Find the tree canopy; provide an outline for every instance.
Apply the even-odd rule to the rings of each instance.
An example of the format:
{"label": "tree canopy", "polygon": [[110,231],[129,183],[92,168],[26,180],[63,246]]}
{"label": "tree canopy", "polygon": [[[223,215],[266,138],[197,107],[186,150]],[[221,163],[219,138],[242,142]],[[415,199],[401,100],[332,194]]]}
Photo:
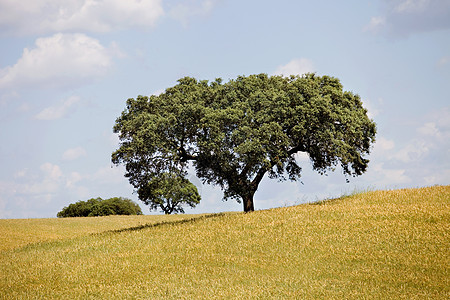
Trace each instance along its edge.
{"label": "tree canopy", "polygon": [[188,77],[178,80],[178,84],[169,88],[162,94],[128,99],[125,109],[115,123],[114,132],[119,134],[121,145],[112,155],[112,161],[116,164],[124,163],[126,170],[126,176],[139,193],[162,173],[175,173],[185,177],[190,164],[195,170],[196,174],[203,182],[220,186],[224,192],[224,199],[235,199],[243,202],[245,212],[254,210],[253,197],[264,175],[281,180],[299,180],[302,168],[296,160],[295,153],[306,152],[311,160],[313,169],[323,174],[340,166],[345,176],[359,176],[367,170],[369,160],[365,157],[370,153],[371,145],[375,140],[376,125],[368,116],[359,96],[345,90],[337,78],[312,74],[286,77],[259,74],[238,77],[225,83],[220,79],[210,82]]}
{"label": "tree canopy", "polygon": [[190,182],[189,180],[174,172],[170,173],[162,173],[150,179],[147,184],[140,186],[138,190],[138,195],[141,200],[148,205],[150,205],[150,209],[156,209],[160,208],[165,214],[178,213],[184,213],[183,205],[187,204],[191,207],[195,207],[200,201],[200,196],[195,185]]}
{"label": "tree canopy", "polygon": [[68,217],[90,217],[97,216],[120,215],[142,215],[142,211],[138,204],[129,199],[118,197],[111,198],[103,200],[104,199],[100,198],[92,198],[88,200],[84,201],[79,201],[75,203],[69,204],[69,206],[65,207],[59,212],[57,213],[57,217],[61,218]]}

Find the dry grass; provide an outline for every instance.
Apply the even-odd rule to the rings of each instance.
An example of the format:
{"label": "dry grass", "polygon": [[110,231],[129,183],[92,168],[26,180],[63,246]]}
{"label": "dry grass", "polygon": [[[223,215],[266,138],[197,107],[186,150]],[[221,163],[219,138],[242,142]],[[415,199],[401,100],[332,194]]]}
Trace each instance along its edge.
{"label": "dry grass", "polygon": [[328,201],[318,205],[303,205],[244,214],[229,214],[158,226],[92,235],[31,245],[21,248],[0,252],[0,299],[36,298],[97,299],[119,298],[124,299],[208,299],[212,298],[259,299],[446,299],[450,297],[449,262],[450,186],[364,193],[340,200]]}
{"label": "dry grass", "polygon": [[0,252],[24,246],[29,244],[46,242],[54,240],[68,239],[91,234],[104,232],[110,230],[115,230],[164,222],[176,221],[200,216],[202,215],[172,215],[168,216],[162,215],[142,215],[138,216],[115,216],[97,217],[75,218],[68,218],[58,219],[54,218],[42,219],[0,219]]}

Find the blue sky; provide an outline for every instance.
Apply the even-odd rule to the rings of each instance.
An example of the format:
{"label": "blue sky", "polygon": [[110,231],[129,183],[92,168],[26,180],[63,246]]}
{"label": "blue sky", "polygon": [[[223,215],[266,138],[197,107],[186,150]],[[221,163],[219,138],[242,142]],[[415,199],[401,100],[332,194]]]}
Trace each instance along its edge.
{"label": "blue sky", "polygon": [[[227,80],[243,75],[262,73],[287,75],[314,72],[339,78],[346,89],[360,95],[378,127],[377,141],[373,148],[367,173],[347,183],[339,169],[325,177],[313,172],[307,156],[299,155],[303,168],[302,182],[278,182],[264,178],[255,197],[255,209],[261,209],[294,204],[337,196],[357,190],[417,187],[450,183],[450,0],[299,1],[175,0],[26,0],[20,1],[0,0],[0,156],[2,161],[0,171],[0,218],[32,218],[55,217],[57,212],[70,203],[95,197],[107,198],[117,196],[127,197],[139,202],[131,186],[123,176],[123,167],[111,166],[110,155],[118,146],[118,138],[111,132],[114,122],[124,108],[126,99],[160,92],[176,83],[177,79],[186,76],[211,80],[220,77]],[[221,189],[203,185],[193,176],[189,176],[202,193],[202,203],[189,213],[242,210],[241,205],[233,201],[223,202]],[[143,204],[143,212],[150,213]]]}

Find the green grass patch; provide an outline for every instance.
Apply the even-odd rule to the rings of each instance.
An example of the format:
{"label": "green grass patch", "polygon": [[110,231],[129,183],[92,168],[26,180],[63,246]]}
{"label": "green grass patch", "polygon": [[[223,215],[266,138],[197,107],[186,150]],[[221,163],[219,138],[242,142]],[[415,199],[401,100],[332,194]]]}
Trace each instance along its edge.
{"label": "green grass patch", "polygon": [[228,299],[448,299],[450,295],[449,249],[450,215],[450,186],[403,190],[367,192],[348,197],[342,200],[325,202],[320,205],[302,205],[248,213],[224,214],[185,221],[163,219],[151,226],[129,225],[132,229],[103,227],[103,231],[116,230],[92,235],[79,232],[55,240],[2,251],[0,255],[0,299],[54,298],[81,299]]}

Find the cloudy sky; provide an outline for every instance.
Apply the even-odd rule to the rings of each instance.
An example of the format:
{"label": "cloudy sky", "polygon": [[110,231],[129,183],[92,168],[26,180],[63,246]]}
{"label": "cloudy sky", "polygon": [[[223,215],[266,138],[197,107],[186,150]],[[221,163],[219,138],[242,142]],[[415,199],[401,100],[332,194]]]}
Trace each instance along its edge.
{"label": "cloudy sky", "polygon": [[[320,176],[312,171],[307,157],[299,157],[304,168],[302,182],[278,182],[264,179],[255,197],[255,209],[283,206],[337,196],[355,191],[427,186],[450,183],[450,0],[350,0],[346,1],[232,0],[0,0],[0,218],[55,217],[57,212],[70,203],[95,197],[123,196],[138,201],[131,186],[123,176],[124,168],[111,166],[110,155],[118,146],[117,137],[111,132],[114,122],[124,108],[127,98],[158,93],[175,84],[177,79],[187,76],[210,80],[220,77],[227,80],[243,75],[260,73],[289,75],[313,72],[338,77],[346,89],[360,95],[378,127],[377,141],[370,156],[371,162],[367,173],[347,183],[339,169],[328,176]],[[191,180],[199,187],[203,201],[192,213],[242,210],[238,202],[221,202],[221,189],[203,185],[192,175]]]}

